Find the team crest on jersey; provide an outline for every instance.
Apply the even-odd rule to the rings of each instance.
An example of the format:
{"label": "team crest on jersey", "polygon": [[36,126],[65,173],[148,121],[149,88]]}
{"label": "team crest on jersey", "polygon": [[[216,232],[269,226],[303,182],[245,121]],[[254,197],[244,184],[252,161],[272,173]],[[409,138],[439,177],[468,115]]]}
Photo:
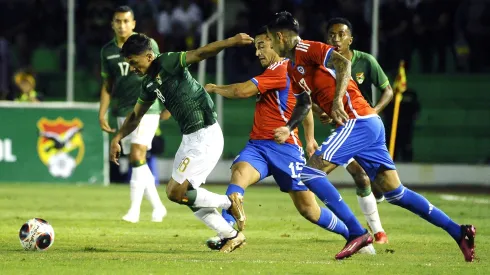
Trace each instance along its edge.
{"label": "team crest on jersey", "polygon": [[154,91],[157,95],[157,97],[162,101],[160,102],[165,103],[165,98],[159,89],[155,89]]}
{"label": "team crest on jersey", "polygon": [[364,72],[359,72],[361,73],[356,73],[356,81],[360,84],[362,84],[363,83],[365,79]]}
{"label": "team crest on jersey", "polygon": [[69,120],[59,117],[55,120],[50,120],[44,117],[37,122],[37,126],[39,130],[39,136],[37,144],[37,149],[39,157],[42,163],[48,167],[49,172],[53,177],[64,178],[69,178],[77,166],[82,162],[85,151],[83,137],[81,132],[83,128],[83,123],[80,119],[76,118]]}
{"label": "team crest on jersey", "polygon": [[302,74],[303,76],[305,74],[305,70],[303,66],[298,66],[297,68],[298,72]]}

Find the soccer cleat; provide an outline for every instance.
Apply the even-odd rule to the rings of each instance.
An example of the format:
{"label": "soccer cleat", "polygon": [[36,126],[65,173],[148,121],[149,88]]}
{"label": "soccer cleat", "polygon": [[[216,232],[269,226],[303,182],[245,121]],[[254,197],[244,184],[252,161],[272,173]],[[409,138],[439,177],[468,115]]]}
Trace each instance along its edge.
{"label": "soccer cleat", "polygon": [[245,225],[246,218],[245,213],[243,207],[243,196],[236,192],[234,193],[233,193],[228,196],[231,202],[231,206],[228,210],[233,217],[235,218],[237,227],[240,232],[244,229]]}
{"label": "soccer cleat", "polygon": [[214,236],[214,237],[209,238],[206,242],[207,247],[212,250],[219,250],[222,248],[226,241],[222,239],[218,236]]}
{"label": "soccer cleat", "polygon": [[357,254],[362,254],[375,255],[376,253],[376,251],[373,245],[371,244],[368,245],[358,250]]}
{"label": "soccer cleat", "polygon": [[241,232],[237,232],[237,235],[233,238],[226,239],[222,240],[225,241],[224,245],[220,248],[220,252],[227,253],[229,253],[233,251],[241,246],[245,244],[246,239],[243,233]]}
{"label": "soccer cleat", "polygon": [[154,209],[152,213],[152,217],[151,221],[154,222],[162,222],[163,218],[167,215],[167,210],[164,208],[160,208],[162,209]]}
{"label": "soccer cleat", "polygon": [[132,213],[128,212],[125,216],[122,217],[123,220],[131,223],[138,223],[139,221],[139,215],[137,214]]}
{"label": "soccer cleat", "polygon": [[385,232],[381,231],[375,234],[374,235],[374,243],[381,244],[385,244],[389,243],[388,237],[387,236]]}
{"label": "soccer cleat", "polygon": [[369,232],[366,232],[366,233],[350,241],[348,241],[344,248],[334,257],[338,260],[339,260],[352,256],[353,254],[357,252],[362,248],[366,246],[367,246],[373,242],[373,239]]}
{"label": "soccer cleat", "polygon": [[464,256],[466,262],[473,262],[475,257],[475,245],[474,241],[476,234],[476,228],[472,225],[461,225],[462,237],[459,243],[459,246]]}
{"label": "soccer cleat", "polygon": [[376,197],[376,200],[377,204],[378,204],[384,201],[385,199],[384,195],[380,196],[382,197]]}

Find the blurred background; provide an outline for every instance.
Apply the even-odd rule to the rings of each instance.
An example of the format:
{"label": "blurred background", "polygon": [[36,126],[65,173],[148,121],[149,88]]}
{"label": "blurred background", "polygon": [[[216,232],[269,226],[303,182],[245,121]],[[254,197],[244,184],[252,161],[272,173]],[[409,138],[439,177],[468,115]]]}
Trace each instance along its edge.
{"label": "blurred background", "polygon": [[[145,33],[156,40],[161,52],[187,50],[199,47],[204,36],[210,43],[219,37],[216,26],[217,21],[224,24],[223,34],[225,38],[240,32],[253,33],[262,25],[268,22],[269,16],[277,11],[289,10],[301,24],[300,34],[303,39],[326,41],[326,22],[333,17],[344,17],[352,21],[354,42],[351,48],[373,53],[393,84],[400,60],[405,60],[408,90],[401,105],[395,160],[399,162],[486,165],[490,164],[490,19],[490,0],[225,0],[224,11],[203,35],[203,24],[219,10],[217,0],[121,0],[117,1],[101,0],[70,1],[64,0],[0,0],[0,100],[37,102],[32,104],[42,104],[53,101],[98,102],[100,93],[100,48],[113,38],[111,23],[114,7],[127,4],[133,8],[137,23],[135,31]],[[233,159],[246,143],[252,124],[255,99],[243,100],[219,99],[218,110],[221,116],[225,139],[224,159]],[[217,70],[216,59],[207,60],[200,82],[217,82],[217,72],[225,83],[243,82],[262,72],[259,63],[254,57],[254,47],[225,50],[222,70]],[[162,122],[160,137],[164,147],[156,153],[160,158],[173,158],[182,137],[177,126],[173,120]],[[73,34],[75,45],[73,55],[69,51],[70,2],[74,4]],[[330,132],[329,127],[316,123],[316,141],[321,142]],[[384,115],[385,126],[389,129],[392,106],[388,106]],[[189,68],[197,78],[199,65]],[[6,136],[5,130],[0,128],[0,139]],[[97,124],[97,114],[92,120],[84,122]],[[74,57],[71,71],[70,56]],[[117,125],[112,117],[112,126]]]}

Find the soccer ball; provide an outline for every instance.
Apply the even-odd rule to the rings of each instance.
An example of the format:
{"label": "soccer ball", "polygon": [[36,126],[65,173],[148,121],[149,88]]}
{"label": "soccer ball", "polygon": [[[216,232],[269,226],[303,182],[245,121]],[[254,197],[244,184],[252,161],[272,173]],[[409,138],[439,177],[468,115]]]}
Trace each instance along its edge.
{"label": "soccer ball", "polygon": [[38,218],[33,218],[24,223],[20,229],[19,234],[20,243],[25,250],[39,250],[41,251],[46,250],[53,244],[55,235],[53,227],[49,224],[46,220]]}

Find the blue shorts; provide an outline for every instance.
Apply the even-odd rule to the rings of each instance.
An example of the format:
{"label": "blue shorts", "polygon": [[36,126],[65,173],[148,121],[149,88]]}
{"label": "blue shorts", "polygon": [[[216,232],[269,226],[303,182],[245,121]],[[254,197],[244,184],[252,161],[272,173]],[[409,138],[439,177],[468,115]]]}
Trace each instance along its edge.
{"label": "blue shorts", "polygon": [[374,181],[379,169],[383,167],[389,170],[396,170],[395,165],[386,147],[385,132],[383,122],[379,116],[359,119],[350,119],[346,124],[335,129],[332,133],[322,144],[315,154],[322,156],[324,160],[340,166],[348,163],[349,159],[354,158],[363,168],[369,177],[371,181]]}
{"label": "blue shorts", "polygon": [[303,154],[303,150],[300,146],[291,144],[278,144],[272,140],[250,140],[245,147],[239,154],[234,161],[233,164],[240,162],[247,162],[257,170],[260,174],[260,180],[272,175],[282,192],[297,191],[305,191],[309,189],[301,182],[300,175],[302,169],[306,162]]}

